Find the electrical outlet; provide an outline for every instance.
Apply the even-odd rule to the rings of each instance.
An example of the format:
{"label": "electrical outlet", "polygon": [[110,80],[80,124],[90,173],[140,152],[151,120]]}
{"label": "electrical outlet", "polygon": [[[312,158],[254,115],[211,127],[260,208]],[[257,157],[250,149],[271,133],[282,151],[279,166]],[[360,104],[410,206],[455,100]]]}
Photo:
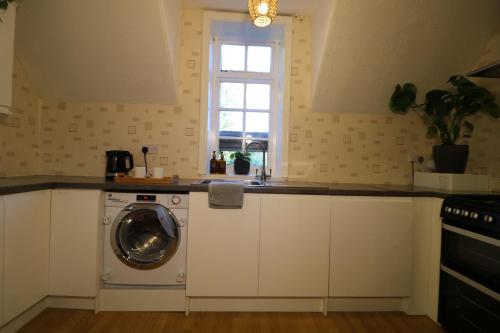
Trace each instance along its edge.
{"label": "electrical outlet", "polygon": [[159,144],[144,144],[143,146],[147,147],[148,149],[148,154],[158,154],[159,152]]}

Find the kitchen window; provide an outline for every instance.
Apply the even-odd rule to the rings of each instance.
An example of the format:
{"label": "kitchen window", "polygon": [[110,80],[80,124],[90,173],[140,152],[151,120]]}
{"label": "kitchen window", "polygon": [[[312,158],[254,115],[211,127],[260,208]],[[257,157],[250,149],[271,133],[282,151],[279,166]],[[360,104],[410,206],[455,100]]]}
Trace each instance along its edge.
{"label": "kitchen window", "polygon": [[[276,89],[278,78],[275,64],[277,60],[272,58],[276,53],[274,44],[246,44],[228,41],[221,41],[215,40],[214,44],[216,51],[214,65],[216,76],[213,81],[214,105],[211,122],[211,131],[217,134],[217,150],[224,153],[225,159],[229,161],[229,156],[236,151],[244,151],[249,141],[259,141],[268,151],[266,158],[271,166],[274,162],[268,158],[274,155],[274,148],[269,143],[270,138],[274,137],[276,126]],[[262,154],[257,146],[252,145],[249,150],[254,167],[262,165]]]}
{"label": "kitchen window", "polygon": [[[273,170],[273,176],[287,176],[289,92],[289,76],[290,46],[291,20],[284,18],[284,23],[274,22],[269,29],[264,30],[254,27],[245,15],[228,13],[206,12],[204,16],[204,38],[203,57],[206,62],[202,67],[202,86],[200,145],[200,175],[208,174],[208,164],[212,151],[223,152],[227,162],[231,164],[230,155],[237,151],[245,151],[249,142],[257,141],[266,148],[266,167]],[[261,168],[263,157],[260,145],[251,145],[248,150],[251,154],[252,163],[251,174]],[[228,165],[228,174],[233,174],[232,166]]]}

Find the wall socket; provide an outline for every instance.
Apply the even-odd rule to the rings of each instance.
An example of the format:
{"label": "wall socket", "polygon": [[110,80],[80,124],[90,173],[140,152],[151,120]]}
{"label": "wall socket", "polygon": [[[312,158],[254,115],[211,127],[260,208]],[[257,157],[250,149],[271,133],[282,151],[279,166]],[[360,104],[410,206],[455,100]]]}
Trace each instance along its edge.
{"label": "wall socket", "polygon": [[159,144],[143,144],[143,147],[147,147],[148,149],[148,154],[158,154],[159,152]]}

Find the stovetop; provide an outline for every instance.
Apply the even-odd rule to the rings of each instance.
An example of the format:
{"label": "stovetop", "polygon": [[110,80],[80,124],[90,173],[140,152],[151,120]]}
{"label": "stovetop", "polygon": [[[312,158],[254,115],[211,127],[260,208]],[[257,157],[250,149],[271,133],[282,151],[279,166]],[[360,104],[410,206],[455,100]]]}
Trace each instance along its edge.
{"label": "stovetop", "polygon": [[445,199],[441,211],[441,216],[444,223],[478,233],[493,238],[500,239],[500,196],[457,196]]}

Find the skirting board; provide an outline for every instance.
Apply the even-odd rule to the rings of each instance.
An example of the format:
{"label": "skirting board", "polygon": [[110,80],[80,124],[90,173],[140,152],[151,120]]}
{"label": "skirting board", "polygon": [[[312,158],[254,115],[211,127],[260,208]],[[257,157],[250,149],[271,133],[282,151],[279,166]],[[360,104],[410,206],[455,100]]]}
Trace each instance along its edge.
{"label": "skirting board", "polygon": [[185,297],[185,290],[177,289],[178,290],[160,289],[101,289],[99,293],[99,299],[97,311],[185,311],[186,298]]}
{"label": "skirting board", "polygon": [[323,312],[323,298],[200,298],[190,297],[189,300],[190,303],[189,310],[194,312],[200,311],[233,312]]}
{"label": "skirting board", "polygon": [[16,332],[34,318],[44,310],[47,306],[47,298],[45,298],[40,301],[16,317],[10,321],[0,328],[0,333],[12,333]]}
{"label": "skirting board", "polygon": [[408,308],[409,298],[328,298],[328,312],[375,312],[398,311],[408,312]]}
{"label": "skirting board", "polygon": [[96,298],[73,297],[49,296],[47,299],[47,307],[52,308],[78,309],[93,310],[96,308]]}
{"label": "skirting board", "polygon": [[52,296],[48,296],[43,299],[0,328],[0,333],[8,333],[17,331],[40,313],[47,308],[55,308],[78,309],[88,309],[92,310],[95,309],[95,298],[66,297]]}

